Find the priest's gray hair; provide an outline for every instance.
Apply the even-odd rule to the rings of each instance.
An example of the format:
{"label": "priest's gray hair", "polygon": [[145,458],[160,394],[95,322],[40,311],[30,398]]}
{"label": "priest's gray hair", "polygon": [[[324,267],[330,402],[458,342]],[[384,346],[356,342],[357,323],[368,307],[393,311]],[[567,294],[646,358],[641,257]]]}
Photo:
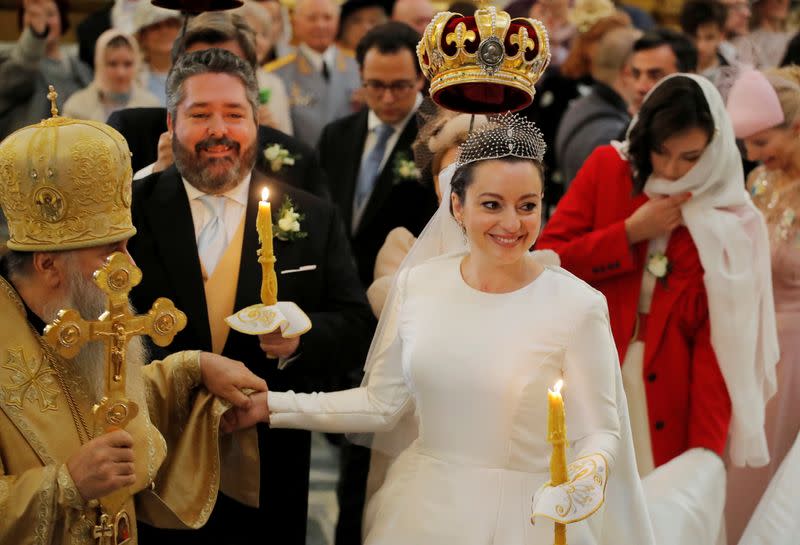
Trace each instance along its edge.
{"label": "priest's gray hair", "polygon": [[7,254],[2,258],[3,268],[8,280],[11,280],[12,282],[22,280],[28,277],[31,271],[33,252],[26,252],[9,250]]}
{"label": "priest's gray hair", "polygon": [[246,95],[252,109],[254,120],[258,125],[258,85],[254,71],[246,62],[229,51],[215,48],[206,50],[188,53],[180,57],[170,70],[166,85],[167,109],[174,122],[178,107],[185,98],[184,83],[191,77],[208,73],[228,74],[239,79],[245,87]]}

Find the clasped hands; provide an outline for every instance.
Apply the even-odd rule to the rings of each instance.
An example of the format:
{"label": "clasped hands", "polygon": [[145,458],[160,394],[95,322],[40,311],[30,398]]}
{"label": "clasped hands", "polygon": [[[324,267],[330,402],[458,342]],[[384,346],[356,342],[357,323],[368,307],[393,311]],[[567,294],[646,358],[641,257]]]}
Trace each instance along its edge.
{"label": "clasped hands", "polygon": [[[66,462],[66,467],[80,495],[87,501],[101,498],[121,488],[133,485],[136,479],[133,438],[127,430],[116,429],[96,437],[80,447]],[[199,362],[202,383],[210,393],[232,404],[234,411],[240,411],[244,414],[250,414],[258,404],[257,400],[244,392],[256,392],[264,397],[264,402],[260,405],[266,406],[266,382],[254,374],[242,363],[213,353],[201,352]],[[223,419],[221,426],[222,431],[232,431],[239,428],[227,424],[231,419]],[[240,422],[250,422],[243,417]]]}
{"label": "clasped hands", "polygon": [[[247,428],[261,422],[269,423],[269,413],[266,383],[264,383],[264,388],[254,388],[249,397],[251,403],[235,405],[223,415],[219,429],[224,433],[230,433],[234,431]],[[268,334],[259,335],[260,346],[267,358],[288,358],[294,355],[299,346],[300,337],[284,338],[279,330]]]}

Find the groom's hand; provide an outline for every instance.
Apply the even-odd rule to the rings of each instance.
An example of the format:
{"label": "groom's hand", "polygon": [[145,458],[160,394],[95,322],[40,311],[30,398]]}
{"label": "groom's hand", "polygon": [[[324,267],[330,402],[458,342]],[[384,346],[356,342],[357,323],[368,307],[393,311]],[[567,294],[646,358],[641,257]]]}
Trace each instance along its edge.
{"label": "groom's hand", "polygon": [[259,335],[260,348],[265,352],[267,358],[288,358],[295,354],[300,344],[300,337],[284,338],[279,330],[263,335]]}
{"label": "groom's hand", "polygon": [[269,410],[267,400],[267,392],[260,392],[252,394],[250,406],[246,408],[233,407],[223,414],[220,424],[221,431],[226,434],[235,431],[251,427],[260,422],[269,423]]}

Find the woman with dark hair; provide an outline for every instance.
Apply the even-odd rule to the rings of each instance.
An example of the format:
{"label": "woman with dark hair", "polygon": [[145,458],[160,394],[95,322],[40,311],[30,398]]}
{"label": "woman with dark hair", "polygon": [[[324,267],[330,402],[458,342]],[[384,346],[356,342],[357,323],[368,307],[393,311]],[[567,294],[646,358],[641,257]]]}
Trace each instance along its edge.
{"label": "woman with dark hair", "polygon": [[[543,139],[532,124],[515,117],[499,117],[471,133],[459,148],[458,159],[439,176],[447,181],[440,206],[397,273],[367,359],[365,380],[360,388],[328,393],[271,392],[253,400],[253,414],[240,417],[267,419],[272,427],[375,434],[369,444],[392,458],[382,485],[366,507],[365,545],[517,545],[553,542],[553,522],[568,523],[567,533],[570,545],[652,545],[654,541],[635,464],[618,363],[601,294],[559,267],[544,264],[539,254],[529,252],[541,225]],[[549,469],[551,448],[547,441],[547,390],[563,377],[571,474],[577,481],[552,487]],[[576,488],[581,491],[579,501],[563,502]]]}
{"label": "woman with dark hair", "polygon": [[679,73],[664,79],[647,97],[623,144],[598,148],[585,163],[542,234],[538,246],[559,252],[563,266],[603,292],[608,302],[612,329],[620,358],[631,417],[639,471],[643,476],[692,448],[708,449],[721,457],[729,440],[731,460],[738,465],[763,465],[768,459],[764,434],[764,405],[775,390],[775,365],[778,355],[766,228],[763,218],[746,195],[741,164],[731,125],[719,93],[706,78]]}

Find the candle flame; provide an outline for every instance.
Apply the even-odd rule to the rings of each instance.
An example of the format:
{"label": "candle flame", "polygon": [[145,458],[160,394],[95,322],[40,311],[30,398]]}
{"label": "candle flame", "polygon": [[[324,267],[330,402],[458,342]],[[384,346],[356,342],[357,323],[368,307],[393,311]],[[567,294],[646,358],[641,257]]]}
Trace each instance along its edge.
{"label": "candle flame", "polygon": [[261,195],[261,200],[264,201],[268,201],[269,197],[269,189],[266,187],[265,186],[262,190]]}
{"label": "candle flame", "polygon": [[563,380],[559,379],[555,384],[551,392],[555,393],[560,395],[560,391],[563,386]]}

